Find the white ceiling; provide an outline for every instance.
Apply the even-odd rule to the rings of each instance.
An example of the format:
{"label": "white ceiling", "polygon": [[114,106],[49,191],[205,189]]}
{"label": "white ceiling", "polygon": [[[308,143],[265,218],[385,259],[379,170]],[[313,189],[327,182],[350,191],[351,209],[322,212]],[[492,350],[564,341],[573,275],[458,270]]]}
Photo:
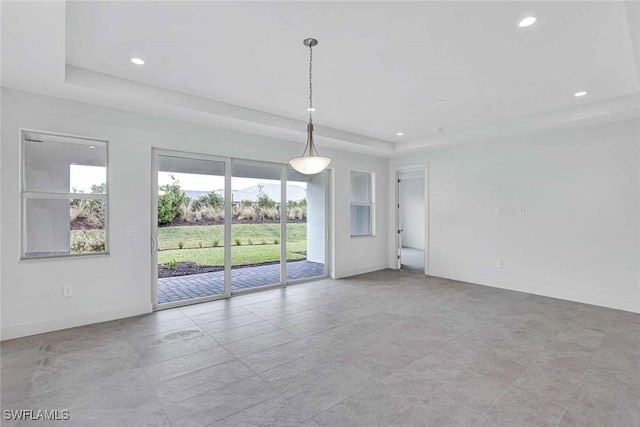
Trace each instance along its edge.
{"label": "white ceiling", "polygon": [[[191,111],[201,122],[207,114],[216,125],[274,134],[296,140],[303,131],[308,99],[308,49],[301,44],[304,37],[316,37],[320,43],[314,50],[314,117],[320,137],[382,154],[447,142],[473,135],[513,132],[564,122],[640,113],[639,47],[638,34],[640,8],[628,2],[131,2],[90,2],[31,5],[3,4],[3,85],[17,88],[34,87],[47,92],[47,85],[57,85],[57,94],[73,98],[90,97],[93,102],[171,115],[171,108]],[[63,82],[35,82],[39,73],[19,71],[10,55],[22,55],[46,48]],[[518,29],[517,22],[528,14],[539,15],[539,21],[533,27]],[[130,64],[130,57],[142,57],[147,63],[141,67]],[[587,90],[586,97],[574,98],[573,92]]]}

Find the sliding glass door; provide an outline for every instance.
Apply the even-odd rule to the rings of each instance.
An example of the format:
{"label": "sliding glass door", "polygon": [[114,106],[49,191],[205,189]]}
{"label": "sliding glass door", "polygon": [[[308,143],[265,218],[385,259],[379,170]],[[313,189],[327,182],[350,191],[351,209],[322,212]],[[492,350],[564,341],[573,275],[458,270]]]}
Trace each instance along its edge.
{"label": "sliding glass door", "polygon": [[327,225],[329,176],[327,172],[311,176],[301,174],[285,165],[154,150],[152,242],[152,270],[156,283],[153,294],[156,309],[221,298],[266,287],[280,285],[327,275]]}
{"label": "sliding glass door", "polygon": [[157,305],[172,304],[229,296],[230,292],[225,279],[226,253],[225,246],[226,172],[229,164],[228,160],[215,160],[204,156],[190,157],[178,154],[159,154],[155,157],[156,173],[155,187],[157,192],[155,199],[154,237],[155,271],[157,279]]}
{"label": "sliding glass door", "polygon": [[231,185],[232,193],[231,256],[231,292],[246,290],[283,283],[281,258],[283,249],[281,224],[282,218],[282,166],[237,160],[233,160]]}

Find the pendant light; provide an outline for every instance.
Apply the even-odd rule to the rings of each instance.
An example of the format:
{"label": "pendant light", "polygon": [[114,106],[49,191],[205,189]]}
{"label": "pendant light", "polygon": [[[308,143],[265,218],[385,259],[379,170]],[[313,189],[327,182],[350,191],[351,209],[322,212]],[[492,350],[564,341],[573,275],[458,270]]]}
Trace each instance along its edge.
{"label": "pendant light", "polygon": [[313,55],[312,48],[318,44],[317,39],[307,38],[302,43],[309,48],[310,52],[309,77],[309,108],[307,109],[309,113],[309,121],[307,127],[307,143],[304,151],[301,157],[293,159],[289,162],[292,167],[302,174],[310,175],[319,173],[328,167],[331,161],[330,158],[319,156],[314,144],[313,135],[313,127],[312,114],[315,109],[312,102],[312,65]]}

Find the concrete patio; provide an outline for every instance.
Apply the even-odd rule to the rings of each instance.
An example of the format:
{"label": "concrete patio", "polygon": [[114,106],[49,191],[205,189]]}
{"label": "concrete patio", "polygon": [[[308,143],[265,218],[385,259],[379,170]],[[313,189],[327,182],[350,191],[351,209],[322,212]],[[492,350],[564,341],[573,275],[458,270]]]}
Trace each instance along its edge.
{"label": "concrete patio", "polygon": [[[163,304],[192,299],[224,294],[224,271],[204,273],[185,276],[158,278],[158,304]],[[280,283],[280,264],[270,264],[250,267],[232,269],[232,277],[231,284],[232,292],[240,290],[260,287]],[[324,276],[324,264],[304,260],[287,262],[287,281]]]}

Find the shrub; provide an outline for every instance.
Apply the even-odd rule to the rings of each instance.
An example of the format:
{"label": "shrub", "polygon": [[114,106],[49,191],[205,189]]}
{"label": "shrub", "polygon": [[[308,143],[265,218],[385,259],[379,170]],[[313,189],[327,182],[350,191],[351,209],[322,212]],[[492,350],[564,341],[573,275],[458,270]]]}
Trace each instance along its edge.
{"label": "shrub", "polygon": [[178,216],[183,220],[188,222],[192,222],[192,217],[190,214],[189,204],[188,203],[186,204],[182,204],[179,210],[179,214]]}
{"label": "shrub", "polygon": [[[105,200],[101,199],[72,199],[70,202],[70,222],[73,222],[79,219],[86,219],[91,224],[102,228],[104,227],[105,209]],[[106,183],[91,186],[91,194],[105,194],[106,188]],[[75,187],[72,189],[74,193],[84,193],[84,191],[78,191]]]}
{"label": "shrub", "polygon": [[279,244],[279,239],[275,238],[277,239],[274,239],[274,244],[277,244],[275,245]]}
{"label": "shrub", "polygon": [[298,208],[300,209],[297,216],[298,219],[301,220],[305,219],[307,216],[307,211],[306,206],[305,206]]}
{"label": "shrub", "polygon": [[295,201],[291,200],[287,201],[287,206],[289,209],[297,207],[305,207],[307,206],[307,202],[306,198],[305,198],[298,201]]}
{"label": "shrub", "polygon": [[216,219],[218,213],[215,208],[211,207],[206,207],[201,210],[202,217],[203,217],[208,220],[212,220],[212,221]]}
{"label": "shrub", "polygon": [[213,242],[213,247],[218,247],[220,243],[221,242],[217,239],[216,238]]}
{"label": "shrub", "polygon": [[200,197],[206,205],[217,209],[223,208],[224,206],[225,200],[224,202],[224,197],[214,192],[209,192],[209,193]]}
{"label": "shrub", "polygon": [[276,202],[272,199],[266,194],[264,194],[258,196],[257,205],[258,207],[263,209],[268,208],[273,208],[276,206]]}
{"label": "shrub", "polygon": [[254,208],[252,207],[245,207],[241,209],[240,215],[238,215],[238,219],[246,219],[252,221],[256,216],[256,212]]}
{"label": "shrub", "polygon": [[70,222],[74,222],[78,219],[83,219],[88,217],[90,213],[88,208],[86,205],[86,200],[80,199],[75,199],[71,202],[70,211]]}
{"label": "shrub", "polygon": [[265,239],[261,239],[261,240],[260,244],[262,245],[266,245],[266,241]]}
{"label": "shrub", "polygon": [[[105,212],[105,208],[106,200],[102,199],[87,199],[86,203],[89,213],[88,218],[91,223],[98,226],[104,226]],[[95,184],[91,186],[91,194],[106,194],[106,183],[102,183],[97,185]]]}
{"label": "shrub", "polygon": [[101,230],[82,230],[81,232],[73,233],[71,236],[70,249],[72,253],[97,252],[104,252],[105,248],[105,241],[104,232]]}
{"label": "shrub", "polygon": [[170,269],[174,269],[177,268],[178,264],[178,261],[174,259],[173,259],[164,264],[166,267]]}
{"label": "shrub", "polygon": [[184,245],[184,242],[183,241],[179,241],[178,244],[179,249],[183,249]]}
{"label": "shrub", "polygon": [[253,241],[250,237],[248,240],[248,245],[253,245]]}
{"label": "shrub", "polygon": [[306,208],[298,207],[293,207],[295,208],[290,208],[288,214],[288,218],[291,220],[297,219],[301,220],[305,218],[306,216]]}
{"label": "shrub", "polygon": [[182,208],[183,206],[189,199],[187,195],[181,188],[179,182],[172,175],[171,177],[172,183],[159,187],[158,208],[158,224],[168,224],[181,214]]}
{"label": "shrub", "polygon": [[202,210],[205,206],[202,200],[202,195],[201,197],[191,201],[191,209],[195,212]]}
{"label": "shrub", "polygon": [[237,238],[234,240],[236,245],[239,246],[242,244],[241,240],[238,238]]}
{"label": "shrub", "polygon": [[252,207],[253,206],[253,202],[249,200],[245,199],[244,199],[239,202],[239,206],[244,208],[248,207]]}
{"label": "shrub", "polygon": [[265,208],[261,210],[261,215],[265,218],[273,220],[277,219],[279,215],[278,214],[278,210],[274,207],[270,208]]}
{"label": "shrub", "polygon": [[307,216],[307,207],[305,206],[295,206],[297,207],[289,208],[286,216],[291,220],[297,219],[301,220],[305,219]]}
{"label": "shrub", "polygon": [[203,242],[201,241],[198,243],[200,248],[204,247],[203,246]]}

